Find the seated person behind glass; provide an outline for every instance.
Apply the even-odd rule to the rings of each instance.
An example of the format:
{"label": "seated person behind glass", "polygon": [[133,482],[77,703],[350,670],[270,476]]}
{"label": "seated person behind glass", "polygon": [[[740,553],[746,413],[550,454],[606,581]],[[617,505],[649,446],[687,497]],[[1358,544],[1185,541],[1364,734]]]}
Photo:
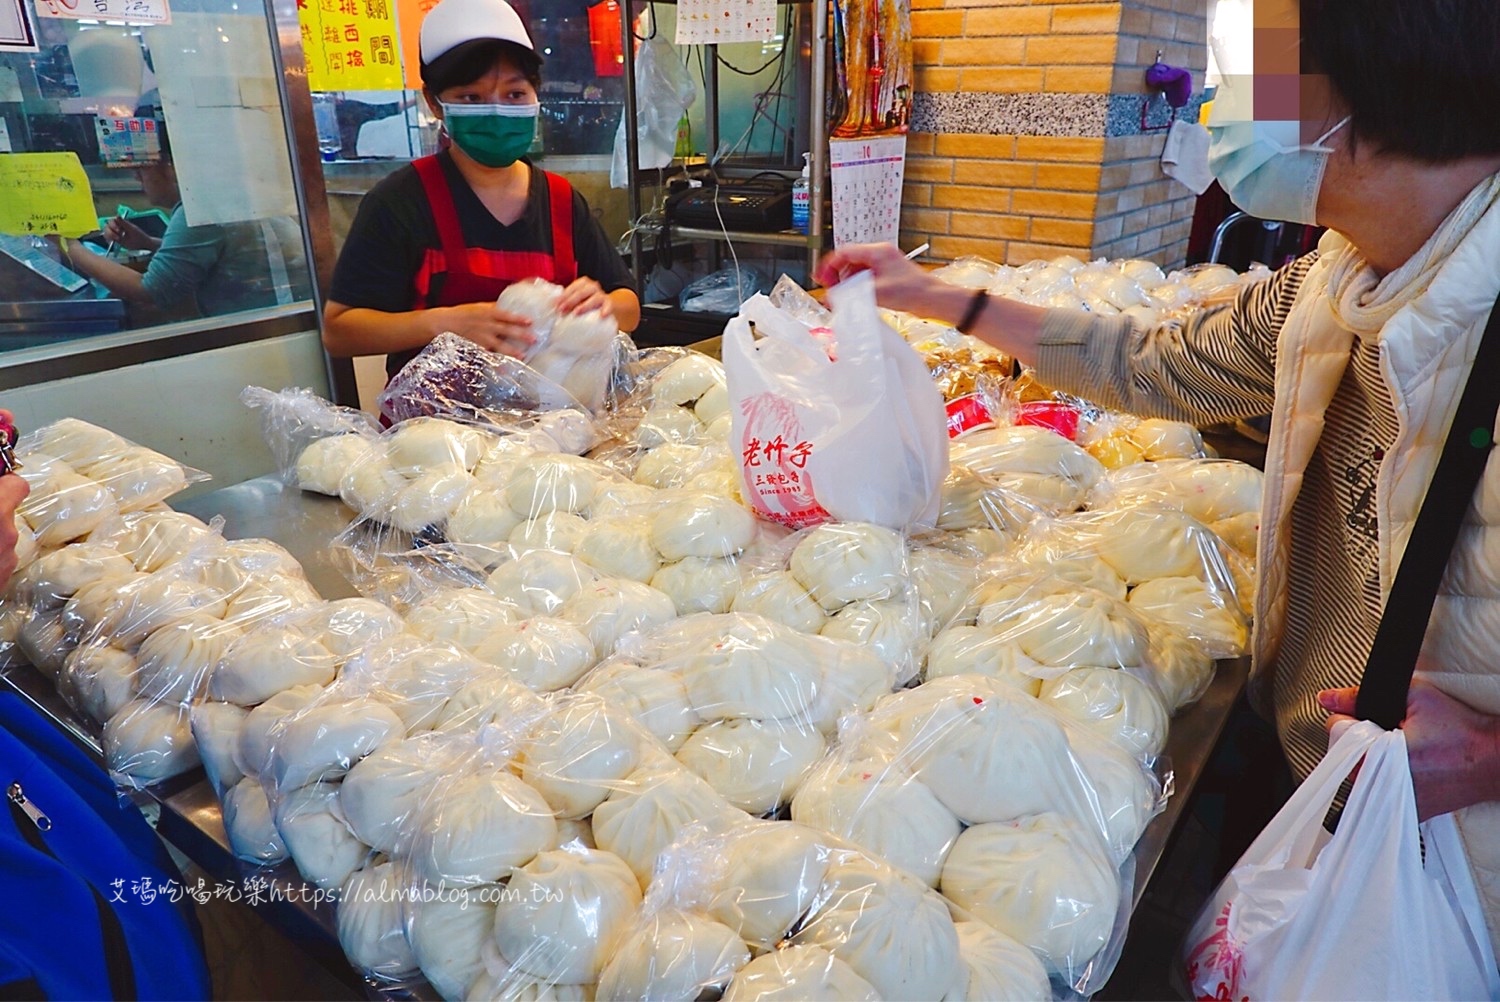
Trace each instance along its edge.
{"label": "seated person behind glass", "polygon": [[502,0],[442,0],[426,16],[419,31],[425,99],[451,139],[451,148],[393,172],[365,195],[336,266],[324,318],[323,345],[334,356],[387,354],[387,373],[393,375],[440,333],[452,332],[493,351],[520,357],[534,340],[528,318],[497,308],[496,297],[511,282],[542,278],[566,288],[558,307],[568,314],[600,309],[627,332],[639,324],[640,308],[630,274],[581,197],[562,177],[537,169],[523,159],[536,136],[541,61],[516,11]]}
{"label": "seated person behind glass", "polygon": [[[166,129],[158,120],[162,151],[160,161],[136,168],[145,194],[150,204],[171,210],[165,233],[155,238],[123,217],[112,218],[103,230],[103,238],[128,250],[152,252],[143,273],[84,247],[78,240],[62,239],[65,264],[130,303],[153,308],[169,320],[220,315],[292,302],[309,296],[300,232],[288,218],[192,226],[185,216]],[[157,109],[150,107],[137,110],[142,117],[152,117]]]}

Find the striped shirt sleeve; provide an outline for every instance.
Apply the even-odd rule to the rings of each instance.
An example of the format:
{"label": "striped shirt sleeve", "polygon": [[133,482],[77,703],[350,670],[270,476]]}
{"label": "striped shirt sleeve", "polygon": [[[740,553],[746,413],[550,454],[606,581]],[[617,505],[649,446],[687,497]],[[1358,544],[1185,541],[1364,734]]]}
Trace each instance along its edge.
{"label": "striped shirt sleeve", "polygon": [[1274,394],[1277,338],[1309,269],[1316,258],[1316,251],[1288,263],[1266,280],[1245,287],[1234,302],[1147,328],[1137,325],[1128,316],[1100,317],[1073,310],[1050,310],[1043,321],[1035,369],[1043,383],[1102,405],[1142,416],[1209,424],[1269,414]]}

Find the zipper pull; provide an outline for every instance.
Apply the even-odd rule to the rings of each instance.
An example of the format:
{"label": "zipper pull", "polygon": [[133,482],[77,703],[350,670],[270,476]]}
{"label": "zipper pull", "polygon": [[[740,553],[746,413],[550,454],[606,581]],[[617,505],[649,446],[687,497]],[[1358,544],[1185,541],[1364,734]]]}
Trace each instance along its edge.
{"label": "zipper pull", "polygon": [[49,817],[27,798],[19,782],[11,783],[8,793],[9,799],[19,807],[36,826],[41,831],[47,831],[51,829],[52,823]]}

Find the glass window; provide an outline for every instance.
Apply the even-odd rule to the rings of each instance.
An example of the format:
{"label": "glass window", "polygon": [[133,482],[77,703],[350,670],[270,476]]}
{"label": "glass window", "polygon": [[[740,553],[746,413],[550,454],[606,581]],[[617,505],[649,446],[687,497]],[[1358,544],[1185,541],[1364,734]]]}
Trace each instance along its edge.
{"label": "glass window", "polygon": [[[115,13],[112,1],[81,4],[36,0],[37,52],[0,52],[0,199],[10,204],[0,218],[0,350],[34,347],[122,330],[136,331],[227,318],[256,311],[309,306],[311,287],[269,26],[261,3],[232,0],[171,0],[169,24],[76,18],[83,10]],[[121,10],[166,11],[160,0],[131,0]]]}
{"label": "glass window", "polygon": [[[564,157],[610,155],[623,107],[623,59],[621,53],[621,5],[615,0],[510,0],[524,21],[544,60],[539,154]],[[430,114],[415,77],[416,67],[410,64],[405,82],[411,89],[400,91],[326,91],[313,94],[323,161],[327,162],[379,159],[409,159],[436,151],[438,123]]]}

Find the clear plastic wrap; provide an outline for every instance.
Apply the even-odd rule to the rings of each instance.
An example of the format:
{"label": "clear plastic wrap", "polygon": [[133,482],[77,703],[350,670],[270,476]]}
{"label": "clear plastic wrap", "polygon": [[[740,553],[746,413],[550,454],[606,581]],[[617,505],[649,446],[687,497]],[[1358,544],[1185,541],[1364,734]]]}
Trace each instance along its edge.
{"label": "clear plastic wrap", "polygon": [[649,893],[647,920],[670,909],[725,926],[754,951],[770,951],[734,973],[725,998],[943,998],[954,984],[960,965],[957,933],[947,903],[931,888],[832,835],[792,822],[758,822],[717,833],[693,828],[671,851]]}
{"label": "clear plastic wrap", "polygon": [[51,458],[23,457],[21,474],[31,487],[30,493],[16,510],[30,528],[38,545],[45,550],[59,547],[85,536],[120,511],[118,500],[108,488],[79,473],[62,460]]}
{"label": "clear plastic wrap", "polygon": [[[734,974],[750,962],[750,949],[733,929],[709,918],[671,908],[651,909],[649,899],[641,917],[619,944],[601,973],[596,996],[601,999],[636,999],[657,1002],[704,997],[705,993],[723,991]],[[833,997],[810,993],[806,998]]]}
{"label": "clear plastic wrap", "polygon": [[[114,433],[75,418],[65,418],[23,435],[15,449],[23,464],[23,475],[32,483],[33,493],[20,508],[44,547],[52,547],[85,535],[114,512],[144,511],[193,484],[209,479],[208,475]],[[108,500],[82,483],[83,478],[108,492]]]}
{"label": "clear plastic wrap", "polygon": [[663,742],[683,764],[736,807],[753,814],[770,814],[789,801],[812,765],[821,757],[840,713],[868,705],[894,685],[894,671],[889,664],[851,643],[806,635],[754,614],[686,616],[632,641],[580,683],[582,689],[606,694]]}
{"label": "clear plastic wrap", "polygon": [[1168,626],[1203,644],[1212,658],[1241,656],[1248,646],[1249,629],[1238,591],[1236,570],[1242,559],[1203,524],[1182,511],[1152,504],[1075,514],[1035,528],[1019,559],[1037,566],[1096,559],[1107,565],[1128,588],[1127,602],[1147,622]]}
{"label": "clear plastic wrap", "polygon": [[370,864],[352,873],[341,888],[338,898],[336,925],[339,941],[350,963],[368,977],[381,981],[401,982],[418,973],[418,962],[405,933],[403,921],[403,903],[408,882],[399,863],[388,861]]}
{"label": "clear plastic wrap", "polygon": [[977,256],[965,255],[932,272],[933,277],[952,285],[976,290],[989,288],[999,275],[1002,266]]}
{"label": "clear plastic wrap", "polygon": [[1118,956],[1129,898],[1130,852],[1149,819],[1161,808],[1158,784],[1129,751],[1095,732],[1093,718],[1075,717],[998,679],[959,674],[885,697],[871,712],[850,718],[842,729],[839,750],[816,771],[793,802],[793,817],[851,839],[1035,951],[1050,973],[1085,995],[1103,983]]}
{"label": "clear plastic wrap", "polygon": [[743,561],[741,582],[729,609],[733,612],[762,616],[789,628],[863,646],[890,665],[901,685],[915,675],[932,627],[907,559],[905,538],[896,531],[868,523],[828,523],[768,542]]}
{"label": "clear plastic wrap", "polygon": [[309,389],[298,387],[277,391],[248,385],[240,394],[240,401],[250,409],[259,412],[263,435],[284,483],[312,492],[336,496],[343,472],[360,459],[371,448],[379,433],[379,426],[373,417],[357,409],[338,406],[313,394]]}
{"label": "clear plastic wrap", "polygon": [[438,336],[387,383],[378,400],[380,410],[389,420],[397,422],[420,416],[447,416],[486,421],[513,415],[568,408],[581,409],[584,405],[561,385],[516,359],[490,351],[456,334],[445,333]]}
{"label": "clear plastic wrap", "polygon": [[1081,448],[1053,430],[1032,425],[1014,425],[976,430],[955,440],[950,446],[951,462],[990,479],[1045,510],[1058,513],[1078,510],[1105,470],[1103,466]]}
{"label": "clear plastic wrap", "polygon": [[138,571],[148,573],[157,571],[187,554],[204,541],[215,530],[192,515],[169,511],[146,511],[126,514],[102,524],[89,534],[88,543],[111,546],[129,559]]}

